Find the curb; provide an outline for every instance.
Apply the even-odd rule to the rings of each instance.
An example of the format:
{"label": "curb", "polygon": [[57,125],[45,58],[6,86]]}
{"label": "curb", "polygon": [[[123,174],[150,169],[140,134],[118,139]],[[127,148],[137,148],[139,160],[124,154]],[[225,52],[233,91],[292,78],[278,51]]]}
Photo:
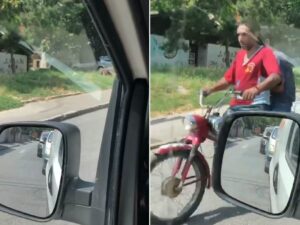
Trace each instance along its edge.
{"label": "curb", "polygon": [[169,117],[163,117],[151,120],[151,125],[154,125],[159,123],[166,122],[174,120],[182,119],[186,116],[180,115],[175,115],[177,116]]}
{"label": "curb", "polygon": [[65,113],[52,117],[44,120],[46,121],[53,121],[60,122],[69,119],[89,113],[102,109],[107,108],[109,105],[109,103],[107,103],[99,105],[84,109],[76,111],[73,111]]}
{"label": "curb", "polygon": [[80,92],[77,92],[75,93],[66,94],[62,95],[52,96],[44,98],[40,98],[42,97],[38,98],[29,100],[22,101],[23,104],[26,104],[40,101],[44,101],[56,99],[60,98],[73,96],[81,94],[84,94]]}

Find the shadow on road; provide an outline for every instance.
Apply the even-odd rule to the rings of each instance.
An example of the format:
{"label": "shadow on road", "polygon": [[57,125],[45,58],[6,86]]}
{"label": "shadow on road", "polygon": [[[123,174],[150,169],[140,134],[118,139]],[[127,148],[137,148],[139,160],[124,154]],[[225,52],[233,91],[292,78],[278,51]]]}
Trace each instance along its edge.
{"label": "shadow on road", "polygon": [[15,146],[0,145],[0,156],[4,155],[8,153],[9,153],[15,149],[13,147]]}
{"label": "shadow on road", "polygon": [[249,211],[245,209],[238,207],[224,207],[211,211],[198,215],[192,217],[184,224],[193,225],[197,225],[201,224],[206,225],[213,225],[221,221],[234,217],[246,214],[247,213],[249,213]]}
{"label": "shadow on road", "polygon": [[33,141],[25,141],[21,143],[1,143],[0,146],[0,156],[10,153],[13,151],[18,150],[19,147],[19,150],[22,149],[22,146],[25,146],[29,144],[34,143]]}

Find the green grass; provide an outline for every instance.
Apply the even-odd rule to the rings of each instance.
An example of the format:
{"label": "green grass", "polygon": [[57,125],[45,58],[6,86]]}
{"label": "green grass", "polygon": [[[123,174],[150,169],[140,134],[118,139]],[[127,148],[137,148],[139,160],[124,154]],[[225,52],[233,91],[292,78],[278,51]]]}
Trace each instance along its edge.
{"label": "green grass", "polygon": [[90,72],[88,73],[84,73],[81,75],[85,78],[84,79],[94,84],[98,87],[102,89],[108,89],[112,88],[113,83],[114,81],[114,77],[110,76],[105,76],[99,75],[99,72]]}
{"label": "green grass", "polygon": [[294,67],[293,71],[295,76],[295,80],[296,86],[299,91],[300,87],[300,67]]}
{"label": "green grass", "polygon": [[[103,76],[96,72],[84,72],[73,74],[65,74],[55,70],[40,70],[38,71],[30,71],[26,73],[11,75],[0,74],[0,96],[2,97],[0,100],[0,110],[4,110],[19,107],[23,105],[22,102],[33,99],[44,99],[53,96],[92,91],[102,89],[111,89],[115,77],[111,76]],[[93,87],[92,90],[88,87]]]}
{"label": "green grass", "polygon": [[[223,76],[224,69],[198,68],[190,67],[185,68],[173,69],[164,68],[158,69],[156,68],[152,68],[151,79],[151,116],[155,117],[156,116],[181,112],[199,108],[199,90],[205,87],[209,87]],[[208,97],[206,103],[209,104],[213,104],[219,100],[225,93],[219,93]]]}
{"label": "green grass", "polygon": [[8,96],[0,96],[0,111],[5,110],[16,108],[23,106],[23,103],[20,101]]}

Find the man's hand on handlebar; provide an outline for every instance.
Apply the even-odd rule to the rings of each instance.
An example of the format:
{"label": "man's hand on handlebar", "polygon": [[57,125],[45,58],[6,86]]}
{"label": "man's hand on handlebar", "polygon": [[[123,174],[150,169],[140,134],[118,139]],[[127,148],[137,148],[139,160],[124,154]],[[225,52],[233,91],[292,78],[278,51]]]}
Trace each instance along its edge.
{"label": "man's hand on handlebar", "polygon": [[253,100],[259,93],[259,91],[257,87],[253,87],[248,89],[244,91],[243,91],[242,95],[244,100]]}
{"label": "man's hand on handlebar", "polygon": [[203,96],[204,97],[206,97],[210,95],[211,94],[211,90],[208,88],[206,88],[202,90]]}

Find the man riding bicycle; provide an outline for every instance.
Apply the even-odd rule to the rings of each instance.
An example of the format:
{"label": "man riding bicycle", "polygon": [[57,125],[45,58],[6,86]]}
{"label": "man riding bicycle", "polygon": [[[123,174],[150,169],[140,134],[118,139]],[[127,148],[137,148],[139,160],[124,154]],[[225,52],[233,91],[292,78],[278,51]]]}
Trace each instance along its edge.
{"label": "man riding bicycle", "polygon": [[233,85],[236,91],[241,91],[242,98],[240,99],[235,97],[231,99],[230,104],[231,109],[243,107],[264,110],[269,110],[270,104],[270,89],[271,89],[277,86],[281,83],[281,75],[280,68],[272,49],[262,45],[258,34],[259,26],[252,22],[244,20],[238,24],[237,31],[238,40],[242,49],[238,51],[236,56],[229,69],[225,72],[224,77],[217,82],[213,87],[204,89],[204,95],[207,96],[214,92],[224,90]]}

